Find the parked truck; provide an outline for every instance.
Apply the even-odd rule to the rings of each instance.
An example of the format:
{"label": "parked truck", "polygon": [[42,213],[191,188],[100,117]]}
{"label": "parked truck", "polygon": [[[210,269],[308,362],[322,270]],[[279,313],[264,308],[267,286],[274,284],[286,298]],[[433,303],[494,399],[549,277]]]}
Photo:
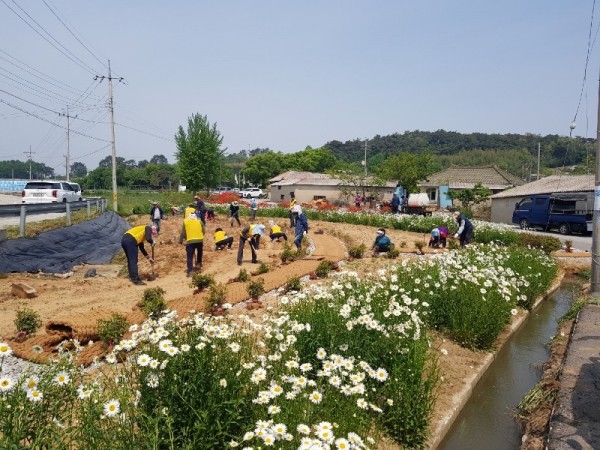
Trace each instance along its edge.
{"label": "parked truck", "polygon": [[401,210],[402,213],[420,215],[427,216],[431,216],[433,211],[437,210],[437,205],[430,203],[428,195],[425,193],[410,193],[405,205],[402,205]]}
{"label": "parked truck", "polygon": [[552,195],[531,195],[516,203],[512,216],[512,222],[520,225],[521,229],[540,227],[545,231],[556,229],[564,235],[574,232],[587,234],[592,232],[592,220],[593,210],[590,204],[590,200],[586,194],[554,194]]}

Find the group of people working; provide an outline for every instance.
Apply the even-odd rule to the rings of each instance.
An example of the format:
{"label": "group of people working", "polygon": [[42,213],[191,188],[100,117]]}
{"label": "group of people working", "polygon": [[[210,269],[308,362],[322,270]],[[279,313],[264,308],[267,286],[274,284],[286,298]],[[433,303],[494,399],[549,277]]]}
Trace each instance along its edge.
{"label": "group of people working", "polygon": [[[188,277],[195,271],[201,271],[206,231],[206,218],[210,212],[200,197],[196,196],[196,202],[185,209],[182,227],[178,243],[186,245],[186,272]],[[164,218],[164,214],[158,203],[154,202],[151,209],[150,217],[152,222],[151,226],[142,225],[131,228],[122,237],[121,244],[127,259],[129,279],[136,285],[145,285],[138,272],[138,252],[145,256],[150,263],[154,264],[153,256],[149,255],[144,244],[148,243],[154,248],[155,242],[154,238],[160,233],[160,222]],[[257,252],[260,245],[260,237],[266,235],[266,227],[262,224],[250,224],[240,229],[237,259],[237,264],[242,265],[244,248],[248,242],[252,253],[251,263],[258,263]],[[306,215],[295,202],[290,208],[290,222],[295,232],[294,244],[300,250],[303,237],[308,233],[308,221]],[[216,227],[214,234],[215,250],[232,249],[234,241],[233,237],[228,235],[221,227]],[[272,219],[269,223],[270,231],[269,236],[272,241],[287,241],[288,237],[283,231]],[[238,202],[234,201],[229,206],[229,216],[230,226],[234,226],[234,221],[241,227]],[[253,198],[250,204],[251,221],[255,221],[257,208],[256,202]]]}

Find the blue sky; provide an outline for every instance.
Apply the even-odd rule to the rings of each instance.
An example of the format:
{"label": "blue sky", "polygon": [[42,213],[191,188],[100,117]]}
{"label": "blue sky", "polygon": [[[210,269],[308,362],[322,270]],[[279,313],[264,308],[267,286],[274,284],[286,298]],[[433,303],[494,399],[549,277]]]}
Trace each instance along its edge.
{"label": "blue sky", "polygon": [[[216,122],[229,153],[256,147],[292,152],[334,140],[344,141],[413,130],[497,133],[569,134],[569,126],[577,110],[585,67],[593,0],[511,0],[488,2],[471,0],[391,1],[181,1],[0,0],[0,102],[0,115],[0,159],[26,159],[30,144],[35,159],[64,174],[65,131],[47,121],[66,126],[66,118],[56,115],[70,105],[72,128],[91,137],[71,134],[71,160],[82,162],[91,170],[110,153],[106,82],[93,82],[94,75],[107,75],[106,60],[110,59],[114,74],[127,80],[114,86],[117,156],[138,161],[160,153],[175,163],[173,134],[194,113],[206,114],[211,123]],[[595,138],[600,42],[591,49],[588,73],[574,134]],[[73,62],[36,33],[15,11],[57,47],[79,62]],[[48,6],[61,18],[81,43],[59,22]],[[594,17],[592,41],[600,22]],[[34,24],[34,19],[49,35]],[[600,4],[594,14],[600,16]]]}

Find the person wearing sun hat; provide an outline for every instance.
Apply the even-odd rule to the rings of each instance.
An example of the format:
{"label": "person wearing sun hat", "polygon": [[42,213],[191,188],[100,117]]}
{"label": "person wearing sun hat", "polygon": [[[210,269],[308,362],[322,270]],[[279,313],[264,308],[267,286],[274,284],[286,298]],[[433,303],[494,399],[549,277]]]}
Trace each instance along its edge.
{"label": "person wearing sun hat", "polygon": [[461,247],[465,247],[472,241],[473,233],[473,226],[471,221],[463,214],[459,211],[454,212],[454,216],[459,227],[457,231],[454,235],[454,238],[459,238]]}
{"label": "person wearing sun hat", "polygon": [[278,239],[282,238],[286,241],[288,240],[287,236],[282,230],[280,226],[276,224],[273,220],[268,221],[271,230],[269,236],[272,242],[275,240],[280,240]]}
{"label": "person wearing sun hat", "polygon": [[152,204],[152,208],[150,214],[153,225],[156,227],[158,233],[160,233],[160,224],[162,219],[164,219],[164,214],[162,209],[159,205],[155,200]]}
{"label": "person wearing sun hat", "polygon": [[296,204],[292,209],[295,216],[295,236],[294,243],[298,249],[300,249],[303,237],[307,234],[309,228],[306,214],[302,210],[301,206]]}
{"label": "person wearing sun hat", "polygon": [[385,229],[379,228],[377,231],[377,236],[376,236],[374,244],[372,248],[373,252],[373,256],[377,256],[381,253],[390,251],[391,245],[391,240],[386,235]]}
{"label": "person wearing sun hat", "polygon": [[240,235],[239,245],[237,259],[237,264],[242,265],[243,256],[243,252],[246,241],[248,241],[251,249],[252,255],[252,263],[257,263],[257,251],[259,247],[260,243],[260,237],[265,235],[265,226],[262,224],[253,224],[245,227],[241,230]]}
{"label": "person wearing sun hat", "polygon": [[230,226],[234,226],[233,225],[234,218],[237,222],[239,227],[241,224],[239,217],[239,205],[237,201],[233,201],[229,206],[230,210]]}

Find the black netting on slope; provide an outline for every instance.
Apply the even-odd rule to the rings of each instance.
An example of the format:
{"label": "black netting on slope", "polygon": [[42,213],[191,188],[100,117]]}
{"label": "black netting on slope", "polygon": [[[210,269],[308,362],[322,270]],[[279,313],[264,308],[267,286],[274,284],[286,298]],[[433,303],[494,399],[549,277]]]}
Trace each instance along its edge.
{"label": "black netting on slope", "polygon": [[106,212],[97,218],[71,226],[42,233],[34,238],[11,239],[0,242],[0,273],[25,272],[63,273],[71,270],[73,266],[83,263],[96,264],[104,264],[109,262],[121,249],[120,243],[123,233],[131,227],[124,219],[112,212]]}

